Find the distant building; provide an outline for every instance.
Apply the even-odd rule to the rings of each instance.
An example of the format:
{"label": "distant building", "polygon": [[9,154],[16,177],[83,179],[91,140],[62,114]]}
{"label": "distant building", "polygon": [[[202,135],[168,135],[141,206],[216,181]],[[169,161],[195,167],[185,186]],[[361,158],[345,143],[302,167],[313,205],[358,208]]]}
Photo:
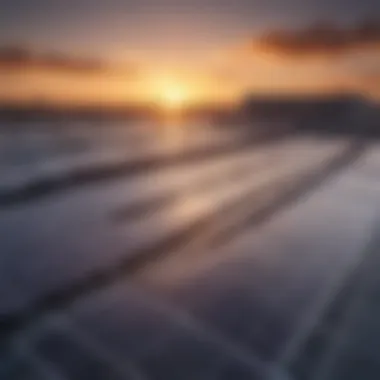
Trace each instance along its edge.
{"label": "distant building", "polygon": [[309,130],[318,132],[337,133],[352,133],[356,134],[373,133],[379,133],[379,109],[364,98],[357,95],[339,95],[291,96],[249,96],[242,102],[241,111],[247,120],[258,122],[270,122],[276,124],[280,123],[284,128],[292,130]]}

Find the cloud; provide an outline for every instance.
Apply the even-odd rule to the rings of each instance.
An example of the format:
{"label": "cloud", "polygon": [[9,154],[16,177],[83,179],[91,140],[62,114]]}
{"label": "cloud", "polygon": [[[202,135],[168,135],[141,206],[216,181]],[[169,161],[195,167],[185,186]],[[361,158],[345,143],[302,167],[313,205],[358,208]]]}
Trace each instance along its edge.
{"label": "cloud", "polygon": [[375,21],[366,21],[354,26],[345,28],[330,24],[320,24],[305,29],[293,30],[281,30],[270,32],[256,40],[254,44],[265,51],[296,58],[321,56],[328,57],[335,57],[354,52],[363,51],[380,51],[380,20]]}
{"label": "cloud", "polygon": [[377,99],[380,99],[380,70],[376,71],[366,73],[362,73],[362,74],[357,76],[353,79],[358,88],[360,88],[366,91],[375,95]]}
{"label": "cloud", "polygon": [[81,58],[59,53],[41,53],[21,47],[13,46],[9,47],[0,47],[0,70],[24,71],[27,70],[37,70],[65,74],[120,74],[133,76],[137,75],[138,69],[133,65],[113,65],[101,60]]}

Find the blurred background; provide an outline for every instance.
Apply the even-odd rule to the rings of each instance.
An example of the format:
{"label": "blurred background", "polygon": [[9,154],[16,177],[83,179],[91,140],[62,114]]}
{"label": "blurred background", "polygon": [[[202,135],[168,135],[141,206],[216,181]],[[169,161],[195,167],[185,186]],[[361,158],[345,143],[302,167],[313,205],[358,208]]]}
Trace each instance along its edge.
{"label": "blurred background", "polygon": [[380,376],[380,278],[379,274],[380,166],[380,5],[377,0],[278,0],[260,1],[192,0],[75,0],[2,0],[0,18],[0,379],[9,380],[136,380],[378,380]]}

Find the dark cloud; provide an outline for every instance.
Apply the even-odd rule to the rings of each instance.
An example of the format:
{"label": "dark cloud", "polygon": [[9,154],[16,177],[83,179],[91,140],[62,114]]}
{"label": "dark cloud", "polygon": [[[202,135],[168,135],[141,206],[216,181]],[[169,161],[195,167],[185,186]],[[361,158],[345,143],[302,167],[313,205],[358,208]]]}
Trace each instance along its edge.
{"label": "dark cloud", "polygon": [[0,69],[10,70],[15,71],[34,70],[48,71],[57,73],[70,74],[121,74],[133,76],[138,74],[138,69],[133,65],[123,64],[125,65],[115,65],[101,60],[81,58],[76,57],[59,53],[40,53],[30,49],[12,46],[13,47],[0,47]]}
{"label": "dark cloud", "polygon": [[13,69],[28,69],[33,68],[45,70],[58,71],[73,73],[97,73],[107,70],[107,65],[102,62],[93,60],[76,58],[69,57],[62,54],[52,53],[41,54],[25,48],[19,47],[4,47],[0,49],[0,68]]}
{"label": "dark cloud", "polygon": [[259,46],[267,51],[289,56],[299,57],[320,56],[337,56],[358,51],[369,51],[380,50],[380,19],[373,21],[366,21],[360,24],[350,27],[341,27],[331,24],[324,24],[316,25],[307,29],[275,31],[269,33],[262,37],[257,41]]}
{"label": "dark cloud", "polygon": [[360,86],[370,90],[377,95],[380,96],[380,70],[376,71],[375,71],[358,75],[355,79],[356,83]]}

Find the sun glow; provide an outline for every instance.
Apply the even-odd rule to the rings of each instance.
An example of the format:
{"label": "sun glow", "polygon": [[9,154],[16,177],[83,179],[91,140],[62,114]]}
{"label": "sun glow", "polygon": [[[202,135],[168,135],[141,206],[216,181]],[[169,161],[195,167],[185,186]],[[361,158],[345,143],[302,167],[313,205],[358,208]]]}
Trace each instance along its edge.
{"label": "sun glow", "polygon": [[171,87],[163,88],[161,96],[161,102],[164,107],[168,109],[179,109],[183,107],[186,103],[188,97],[187,96],[186,92],[182,88],[174,86]]}
{"label": "sun glow", "polygon": [[181,82],[166,78],[156,81],[153,87],[153,97],[160,107],[166,110],[171,111],[176,111],[181,110],[190,104],[191,100],[190,88]]}

